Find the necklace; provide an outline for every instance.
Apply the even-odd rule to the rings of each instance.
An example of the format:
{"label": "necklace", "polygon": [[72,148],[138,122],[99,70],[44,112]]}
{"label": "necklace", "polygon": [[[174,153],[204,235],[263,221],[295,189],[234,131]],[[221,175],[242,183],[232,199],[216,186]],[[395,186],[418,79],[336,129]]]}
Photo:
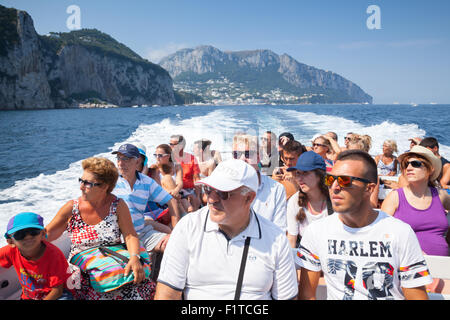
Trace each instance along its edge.
{"label": "necklace", "polygon": [[309,201],[307,203],[308,208],[311,213],[314,214],[314,213],[319,214],[324,210],[326,204],[325,200],[322,200],[321,208],[320,211],[314,211]]}

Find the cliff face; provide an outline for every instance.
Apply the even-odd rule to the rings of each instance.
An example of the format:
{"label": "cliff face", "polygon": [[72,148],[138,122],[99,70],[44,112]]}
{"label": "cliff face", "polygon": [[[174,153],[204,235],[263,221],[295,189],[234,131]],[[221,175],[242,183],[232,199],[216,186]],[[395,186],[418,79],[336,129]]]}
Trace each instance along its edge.
{"label": "cliff face", "polygon": [[372,103],[372,97],[366,93],[356,84],[335,73],[318,69],[299,62],[286,54],[278,55],[269,50],[259,50],[232,52],[223,52],[211,46],[202,46],[192,49],[183,49],[161,60],[160,65],[169,72],[174,79],[175,84],[179,83],[195,93],[195,83],[202,81],[215,80],[221,77],[247,88],[247,92],[256,91],[268,93],[272,90],[280,90],[286,93],[298,96],[298,102],[302,99],[306,102],[312,102],[307,97],[313,97],[318,102],[332,103],[336,102],[343,103],[347,102]]}
{"label": "cliff face", "polygon": [[36,32],[31,18],[26,12],[0,7],[0,22],[9,28],[0,29],[0,39],[3,48],[0,52],[0,109],[66,108],[75,107],[89,99],[95,99],[119,106],[146,105],[172,105],[175,101],[172,78],[164,69],[141,58],[133,52],[107,35],[95,30],[83,30],[40,37]]}
{"label": "cliff face", "polygon": [[[17,11],[13,9],[6,9],[7,11],[2,17],[1,24],[8,23],[11,27],[10,33],[1,35],[3,49],[0,58],[0,109],[24,109],[42,107],[53,108],[54,104],[50,96],[51,89],[47,80],[43,58],[40,48],[40,43],[39,38],[35,31],[32,19],[29,15],[22,11]],[[3,17],[7,15],[8,21]],[[14,34],[13,28],[15,28],[16,34]]]}

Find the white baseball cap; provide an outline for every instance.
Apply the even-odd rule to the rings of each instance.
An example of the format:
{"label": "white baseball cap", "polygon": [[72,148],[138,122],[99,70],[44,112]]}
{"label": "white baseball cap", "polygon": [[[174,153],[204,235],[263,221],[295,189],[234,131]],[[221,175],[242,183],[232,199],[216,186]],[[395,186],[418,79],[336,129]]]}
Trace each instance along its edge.
{"label": "white baseball cap", "polygon": [[245,186],[256,192],[258,191],[259,181],[257,173],[255,169],[244,161],[236,159],[231,159],[220,162],[209,176],[197,182],[196,184],[204,184],[220,191],[224,191],[225,192],[234,190],[242,186]]}

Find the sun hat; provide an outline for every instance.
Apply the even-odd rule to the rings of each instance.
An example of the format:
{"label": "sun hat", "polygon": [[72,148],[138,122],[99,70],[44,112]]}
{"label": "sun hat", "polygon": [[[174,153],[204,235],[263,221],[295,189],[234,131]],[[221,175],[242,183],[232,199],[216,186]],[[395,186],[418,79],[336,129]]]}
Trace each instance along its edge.
{"label": "sun hat", "polygon": [[127,157],[133,157],[138,158],[140,157],[140,153],[138,149],[135,145],[131,144],[122,144],[117,151],[113,151],[112,154],[115,154],[120,153]]}
{"label": "sun hat", "polygon": [[323,159],[320,155],[313,151],[308,151],[301,154],[297,161],[297,163],[295,167],[291,167],[286,170],[288,171],[292,171],[296,170],[305,171],[310,171],[315,169],[319,169],[326,170],[326,165]]}
{"label": "sun hat", "polygon": [[434,173],[429,177],[432,181],[436,180],[440,173],[442,168],[442,163],[440,159],[436,156],[434,155],[432,151],[425,147],[417,145],[416,145],[411,148],[411,150],[400,155],[398,158],[399,163],[401,163],[404,158],[408,156],[416,154],[421,156],[428,160],[431,164],[434,169]]}
{"label": "sun hat", "polygon": [[44,229],[43,222],[43,217],[35,213],[31,212],[23,212],[16,215],[10,219],[7,225],[7,230],[4,237],[8,238],[11,235],[20,230],[29,228]]}
{"label": "sun hat", "polygon": [[242,186],[245,186],[256,192],[258,191],[259,181],[257,173],[255,169],[244,161],[236,159],[230,159],[220,162],[209,176],[201,180],[196,182],[196,184],[204,184],[220,191],[224,191],[225,192],[237,189]]}
{"label": "sun hat", "polygon": [[146,148],[143,144],[137,143],[133,144],[138,148],[139,153],[144,156],[144,165],[143,163],[144,167],[147,163],[148,158],[146,154]]}

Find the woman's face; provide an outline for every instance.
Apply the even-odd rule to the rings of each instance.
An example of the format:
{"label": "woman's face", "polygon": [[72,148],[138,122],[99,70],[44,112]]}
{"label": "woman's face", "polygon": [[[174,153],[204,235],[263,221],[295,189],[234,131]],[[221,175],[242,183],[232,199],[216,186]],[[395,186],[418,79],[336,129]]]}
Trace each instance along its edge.
{"label": "woman's face", "polygon": [[313,143],[313,151],[323,156],[327,153],[329,149],[327,145],[325,145],[325,143],[324,139],[320,138],[317,138]]}
{"label": "woman's face", "polygon": [[421,182],[428,183],[430,177],[432,173],[425,165],[423,159],[418,158],[414,157],[410,157],[404,162],[405,166],[402,173],[408,182]]}
{"label": "woman's face", "polygon": [[383,149],[383,154],[387,156],[391,156],[393,154],[393,150],[391,146],[390,145],[385,143],[384,145],[383,143],[382,151]]}
{"label": "woman's face", "polygon": [[[85,169],[81,178],[83,180],[80,183],[81,196],[83,200],[92,200],[96,199],[100,196],[105,195],[108,188],[108,184],[100,182],[93,173]],[[94,185],[98,183],[100,185]]]}
{"label": "woman's face", "polygon": [[158,164],[167,164],[169,163],[170,155],[171,154],[167,154],[164,149],[160,148],[157,148],[155,154],[156,156],[156,160]]}
{"label": "woman's face", "polygon": [[319,188],[320,178],[316,175],[314,171],[305,171],[295,170],[293,173],[294,178],[297,184],[301,189],[303,192],[307,194],[308,192],[317,188]]}

